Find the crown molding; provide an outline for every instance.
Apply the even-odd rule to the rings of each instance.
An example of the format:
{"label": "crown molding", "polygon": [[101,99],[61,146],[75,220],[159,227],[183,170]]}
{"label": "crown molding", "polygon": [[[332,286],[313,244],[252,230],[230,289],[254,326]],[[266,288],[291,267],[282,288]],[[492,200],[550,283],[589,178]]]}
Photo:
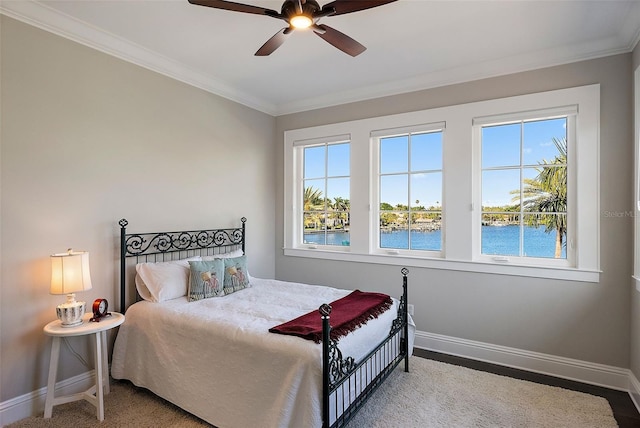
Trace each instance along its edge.
{"label": "crown molding", "polygon": [[631,43],[625,43],[625,47],[621,48],[619,39],[614,37],[591,43],[580,44],[502,58],[490,61],[441,70],[401,80],[346,91],[336,94],[327,94],[312,98],[297,101],[279,106],[277,110],[277,115],[291,114],[311,110],[413,92],[462,83],[540,69],[630,52]]}
{"label": "crown molding", "polygon": [[39,1],[14,1],[0,0],[0,13],[65,38],[227,99],[273,116],[289,114],[423,90],[471,81],[495,77],[618,54],[631,52],[640,40],[640,2],[631,3],[628,15],[617,36],[595,42],[562,47],[453,68],[440,70],[406,79],[312,97],[278,105],[256,97],[198,70],[192,69],[181,63],[58,11]]}
{"label": "crown molding", "polygon": [[627,51],[632,52],[640,41],[640,2],[633,2],[630,6],[626,20],[620,29],[620,34],[621,42],[627,46]]}

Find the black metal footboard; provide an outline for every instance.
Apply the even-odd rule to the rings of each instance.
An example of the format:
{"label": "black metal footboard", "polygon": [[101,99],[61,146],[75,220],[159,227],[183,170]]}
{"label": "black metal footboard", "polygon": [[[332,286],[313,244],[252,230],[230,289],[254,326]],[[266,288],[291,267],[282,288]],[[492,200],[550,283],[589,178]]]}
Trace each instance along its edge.
{"label": "black metal footboard", "polygon": [[330,323],[331,306],[327,304],[322,305],[319,309],[323,322],[323,401],[322,406],[323,428],[330,428],[341,427],[347,424],[397,366],[404,360],[405,364],[405,372],[409,372],[409,350],[407,290],[407,280],[408,268],[402,268],[401,272],[403,276],[403,294],[400,300],[397,317],[393,322],[388,337],[384,340],[360,362],[356,364],[352,357],[344,358],[336,340],[330,339],[331,328]]}

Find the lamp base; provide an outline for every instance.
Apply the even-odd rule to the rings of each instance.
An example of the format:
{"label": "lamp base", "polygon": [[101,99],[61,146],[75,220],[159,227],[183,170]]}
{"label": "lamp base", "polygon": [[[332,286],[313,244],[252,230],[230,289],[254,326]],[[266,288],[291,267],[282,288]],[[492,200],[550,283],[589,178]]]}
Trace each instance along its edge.
{"label": "lamp base", "polygon": [[83,320],[81,319],[76,322],[68,324],[62,323],[61,322],[61,327],[66,328],[78,326],[82,324],[83,322]]}
{"label": "lamp base", "polygon": [[72,303],[65,303],[57,306],[56,311],[58,319],[60,319],[62,327],[73,327],[82,324],[83,320],[82,319],[85,313],[85,302],[79,302],[75,301]]}

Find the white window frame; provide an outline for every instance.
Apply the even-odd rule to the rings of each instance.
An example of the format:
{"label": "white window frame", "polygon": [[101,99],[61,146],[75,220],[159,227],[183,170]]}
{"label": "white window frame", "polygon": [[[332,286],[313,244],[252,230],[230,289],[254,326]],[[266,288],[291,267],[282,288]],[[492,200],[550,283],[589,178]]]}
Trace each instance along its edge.
{"label": "white window frame", "polygon": [[[407,127],[375,130],[370,133],[372,148],[371,177],[370,184],[372,189],[371,194],[371,203],[373,219],[370,230],[370,254],[384,255],[438,258],[442,258],[443,251],[402,249],[380,248],[380,186],[380,140],[391,136],[424,133],[435,132],[441,131],[443,135],[442,143],[444,147],[444,137],[446,126],[446,122],[439,122],[435,123],[419,125]],[[443,207],[442,230],[442,241],[441,246],[444,247],[445,237],[444,225],[445,221]],[[442,170],[444,178],[444,158],[442,161]]]}
{"label": "white window frame", "polygon": [[[510,113],[506,115],[484,116],[473,119],[473,131],[474,158],[476,158],[478,175],[474,178],[474,206],[480,207],[474,219],[474,235],[473,260],[485,262],[494,262],[506,264],[512,263],[525,265],[549,267],[570,268],[576,265],[576,250],[575,241],[578,231],[576,227],[578,218],[577,193],[579,187],[577,181],[577,163],[578,159],[576,143],[576,129],[577,105],[571,105],[562,107],[516,113]],[[523,121],[552,119],[562,117],[567,117],[567,126],[566,130],[568,151],[567,158],[567,193],[568,197],[567,220],[567,259],[538,258],[515,256],[493,255],[486,255],[481,253],[482,187],[482,163],[481,159],[482,127],[513,123]]]}
{"label": "white window frame", "polygon": [[[600,208],[599,203],[600,174],[599,165],[600,86],[596,84],[578,87],[431,109],[422,111],[284,131],[284,255],[302,257],[498,274],[592,282],[599,281]],[[501,117],[507,119],[512,115],[521,117],[528,112],[533,113],[569,108],[576,109],[574,144],[569,154],[575,158],[569,168],[575,168],[575,182],[580,186],[568,195],[577,199],[569,202],[575,209],[573,241],[567,244],[574,246],[575,257],[566,266],[529,260],[512,259],[508,263],[478,257],[479,233],[480,197],[476,182],[479,172],[479,145],[474,144],[474,133],[484,117]],[[443,133],[443,245],[440,257],[429,257],[422,251],[394,254],[376,251],[377,242],[371,230],[378,230],[376,168],[377,147],[375,140],[381,131],[413,127],[435,123],[446,123],[446,129]],[[300,160],[295,148],[310,141],[319,142],[333,140],[348,135],[351,149],[350,248],[311,248],[297,244],[298,199],[296,171],[300,171]]]}
{"label": "white window frame", "polygon": [[330,251],[334,251],[345,252],[349,251],[349,246],[324,245],[305,243],[303,237],[304,233],[303,218],[303,203],[302,199],[304,190],[304,148],[309,147],[338,143],[349,143],[351,148],[350,134],[344,134],[296,141],[293,144],[292,157],[295,164],[295,175],[292,191],[294,192],[292,196],[292,208],[294,212],[291,219],[293,226],[291,237],[295,246],[300,248],[315,249],[320,249]]}

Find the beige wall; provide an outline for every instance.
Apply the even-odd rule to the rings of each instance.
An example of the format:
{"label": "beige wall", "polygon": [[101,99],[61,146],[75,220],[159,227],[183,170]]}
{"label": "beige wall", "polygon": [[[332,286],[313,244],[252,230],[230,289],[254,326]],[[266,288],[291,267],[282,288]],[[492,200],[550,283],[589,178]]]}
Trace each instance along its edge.
{"label": "beige wall", "polygon": [[[42,327],[55,318],[55,307],[65,297],[49,295],[49,254],[71,248],[90,251],[93,289],[77,295],[88,303],[101,296],[117,306],[118,250],[118,219],[127,217],[130,231],[175,230],[239,225],[240,216],[248,217],[248,255],[253,276],[274,277],[273,240],[275,180],[275,118],[2,16],[1,21],[1,188],[0,379],[0,402],[37,390],[46,384],[50,342],[42,333]],[[88,370],[64,347],[59,378],[65,379]],[[69,343],[88,361],[91,354],[83,339],[73,340]]]}
{"label": "beige wall", "polygon": [[[632,218],[609,218],[601,214],[601,279],[599,284],[429,269],[410,268],[410,303],[415,304],[415,319],[418,330],[428,332],[621,367],[629,367],[630,317],[630,277],[632,269]],[[389,97],[278,117],[277,121],[278,149],[278,176],[276,218],[283,219],[283,148],[282,133],[286,130],[530,93],[597,83],[601,83],[601,149],[600,153],[601,185],[600,212],[632,210],[633,149],[631,115],[631,55],[627,54]],[[282,256],[283,222],[278,221],[276,237],[276,278],[314,283],[321,282],[350,288],[363,287],[399,294],[399,267]]]}

